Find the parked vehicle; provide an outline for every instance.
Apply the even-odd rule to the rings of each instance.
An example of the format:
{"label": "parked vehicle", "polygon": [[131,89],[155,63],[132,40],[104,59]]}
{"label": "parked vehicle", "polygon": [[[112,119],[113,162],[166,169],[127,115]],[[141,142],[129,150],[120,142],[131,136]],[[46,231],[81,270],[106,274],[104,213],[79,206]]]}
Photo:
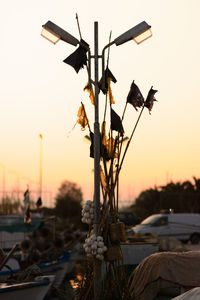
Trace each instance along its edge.
{"label": "parked vehicle", "polygon": [[160,214],[155,214],[150,216],[141,222],[140,224],[133,227],[132,228],[135,234],[149,235],[153,235],[159,239],[165,239],[163,238],[173,237],[184,242],[190,241],[194,244],[198,244],[200,241],[200,214],[188,213],[162,213]]}

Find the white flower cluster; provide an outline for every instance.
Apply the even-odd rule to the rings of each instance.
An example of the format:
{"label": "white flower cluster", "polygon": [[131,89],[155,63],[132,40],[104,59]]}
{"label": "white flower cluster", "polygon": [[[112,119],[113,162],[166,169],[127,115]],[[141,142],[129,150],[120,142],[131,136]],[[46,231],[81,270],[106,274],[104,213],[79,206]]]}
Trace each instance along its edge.
{"label": "white flower cluster", "polygon": [[90,224],[92,224],[94,220],[94,202],[93,202],[89,200],[84,204],[82,211],[82,219],[81,219],[83,223]]}
{"label": "white flower cluster", "polygon": [[108,251],[107,250],[107,247],[104,245],[103,238],[102,236],[97,236],[94,234],[91,235],[91,236],[86,239],[84,244],[83,247],[88,257],[92,255],[96,257],[97,259],[102,260],[104,259],[104,252]]}

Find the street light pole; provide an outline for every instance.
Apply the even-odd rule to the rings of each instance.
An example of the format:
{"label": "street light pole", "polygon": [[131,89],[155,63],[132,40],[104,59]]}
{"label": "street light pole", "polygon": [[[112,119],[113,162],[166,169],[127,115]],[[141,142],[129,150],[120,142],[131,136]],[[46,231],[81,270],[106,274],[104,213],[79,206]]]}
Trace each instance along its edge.
{"label": "street light pole", "polygon": [[18,172],[14,171],[8,171],[9,173],[15,175],[16,177],[16,184],[17,186],[16,187],[17,199],[19,202],[20,190],[20,174]]}
{"label": "street light pole", "polygon": [[99,105],[98,84],[98,68],[99,70],[98,63],[98,24],[96,21],[94,24],[94,56],[95,62],[94,66],[95,76],[95,112],[94,133],[94,167],[95,171],[94,182],[94,190],[95,210],[95,221],[94,226],[95,234],[97,234],[98,228],[99,218],[100,198],[100,142],[99,121]]}
{"label": "street light pole", "polygon": [[[94,134],[94,168],[95,172],[94,177],[94,200],[95,206],[94,227],[94,231],[97,237],[98,233],[100,214],[100,141],[99,118],[99,98],[98,75],[99,68],[98,61],[99,57],[98,52],[98,22],[94,22],[94,64],[95,86],[95,111]],[[100,299],[101,289],[101,261],[95,258],[94,263],[94,299],[96,300]]]}
{"label": "street light pole", "polygon": [[42,141],[43,137],[42,134],[39,134],[40,142],[40,171],[39,175],[40,173],[39,178],[39,196],[42,200]]}
{"label": "street light pole", "polygon": [[6,175],[4,174],[6,174],[5,169],[5,164],[4,166],[1,162],[0,164],[0,167],[2,167],[2,197],[4,200],[5,196],[5,181],[6,183],[5,179]]}

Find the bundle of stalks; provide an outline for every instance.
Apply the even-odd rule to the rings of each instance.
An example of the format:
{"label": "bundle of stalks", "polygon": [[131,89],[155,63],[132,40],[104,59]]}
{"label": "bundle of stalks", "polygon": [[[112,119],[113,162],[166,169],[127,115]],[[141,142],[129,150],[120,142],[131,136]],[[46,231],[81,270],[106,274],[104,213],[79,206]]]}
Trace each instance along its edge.
{"label": "bundle of stalks", "polygon": [[79,286],[76,291],[76,295],[75,299],[84,300],[93,300],[94,298],[93,283],[94,285],[93,267],[93,261],[90,259],[85,259],[82,265],[82,271],[81,276],[82,278],[80,282]]}

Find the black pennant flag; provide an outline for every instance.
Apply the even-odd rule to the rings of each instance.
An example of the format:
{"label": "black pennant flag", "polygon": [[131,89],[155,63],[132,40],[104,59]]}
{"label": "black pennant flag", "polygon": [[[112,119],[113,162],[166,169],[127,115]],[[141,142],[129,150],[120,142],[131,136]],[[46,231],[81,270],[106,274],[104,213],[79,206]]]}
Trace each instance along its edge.
{"label": "black pennant flag", "polygon": [[149,114],[152,109],[154,101],[157,101],[154,96],[157,91],[158,90],[154,90],[153,87],[154,86],[152,86],[148,93],[144,106],[148,108],[149,110]]}
{"label": "black pennant flag", "polygon": [[129,93],[127,97],[127,102],[133,105],[136,110],[137,110],[137,107],[141,107],[144,103],[144,98],[140,90],[137,85],[133,81],[131,85],[131,87]]}
{"label": "black pennant flag", "polygon": [[123,135],[124,131],[121,119],[113,109],[111,109],[111,129],[117,131],[122,135]]}
{"label": "black pennant flag", "polygon": [[63,62],[72,66],[75,70],[78,73],[80,69],[84,67],[87,63],[87,57],[86,53],[87,53],[89,49],[89,45],[83,40],[81,38],[80,45],[70,56],[69,56],[64,60],[63,61]]}
{"label": "black pennant flag", "polygon": [[[101,137],[100,146],[100,155],[101,157],[105,157],[106,161],[107,160],[111,159],[108,157],[107,149],[106,146],[102,143],[102,139]],[[92,132],[90,132],[90,139],[91,143],[90,148],[90,157],[93,158],[94,158],[94,133]]]}
{"label": "black pennant flag", "polygon": [[38,209],[42,207],[42,201],[41,197],[39,197],[36,203],[36,205]]}
{"label": "black pennant flag", "polygon": [[107,67],[105,71],[104,72],[103,77],[100,79],[99,84],[99,89],[104,93],[102,94],[106,94],[108,91],[108,78],[110,78],[112,82],[113,81],[115,83],[117,82],[116,78],[114,76],[111,71],[110,71],[108,67]]}

